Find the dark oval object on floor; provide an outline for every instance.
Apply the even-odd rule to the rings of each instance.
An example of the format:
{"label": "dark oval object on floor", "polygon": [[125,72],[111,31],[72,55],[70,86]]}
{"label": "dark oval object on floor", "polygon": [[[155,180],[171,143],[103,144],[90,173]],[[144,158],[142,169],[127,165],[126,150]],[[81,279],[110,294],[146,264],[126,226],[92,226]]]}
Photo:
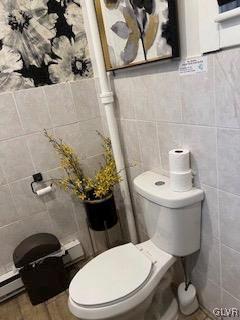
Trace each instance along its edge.
{"label": "dark oval object on floor", "polygon": [[16,267],[19,268],[23,267],[28,264],[48,255],[61,249],[61,245],[58,239],[53,234],[45,233],[39,233],[28,237],[25,239],[18,245],[14,251],[13,256],[13,260]]}

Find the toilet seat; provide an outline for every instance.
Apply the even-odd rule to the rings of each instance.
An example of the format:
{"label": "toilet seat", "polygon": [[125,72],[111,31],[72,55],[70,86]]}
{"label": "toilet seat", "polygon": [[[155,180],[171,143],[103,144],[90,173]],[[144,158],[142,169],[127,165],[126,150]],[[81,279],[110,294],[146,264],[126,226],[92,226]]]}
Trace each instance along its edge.
{"label": "toilet seat", "polygon": [[103,253],[96,257],[81,269],[76,275],[72,281],[69,288],[69,294],[71,298],[77,305],[88,308],[99,308],[120,302],[128,298],[133,295],[144,286],[151,276],[153,268],[153,264],[150,258],[146,256],[135,246],[131,243],[111,249]]}
{"label": "toilet seat", "polygon": [[[127,313],[137,308],[138,312],[145,312],[146,305],[152,298],[155,289],[161,279],[176,260],[176,258],[160,249],[150,240],[133,246],[133,244],[127,244],[123,246],[114,248],[103,253],[91,261],[82,269],[77,274],[70,285],[69,292],[69,298],[68,303],[70,311],[79,319],[90,320],[104,320]],[[145,262],[151,264],[151,269],[148,276],[145,280],[141,279],[141,285],[134,291],[118,300],[109,302],[102,306],[98,304],[95,306],[91,305],[87,306],[81,305],[77,303],[79,290],[81,290],[81,284],[77,281],[77,276],[82,273],[83,269],[91,263],[102,257],[116,253],[118,261],[116,270],[121,270],[119,266],[124,267],[130,266],[129,260],[119,261],[117,252],[120,250],[126,252],[125,248],[129,247],[134,246],[133,250],[129,251],[128,259],[132,258],[135,267],[134,272],[132,270],[131,278],[138,270],[139,262],[139,258],[143,256]],[[137,258],[132,255],[133,251],[135,253],[142,254]],[[127,284],[118,282],[121,287],[125,286]],[[89,283],[87,278],[85,283]],[[119,279],[119,273],[117,275]],[[88,273],[86,273],[88,278]]]}

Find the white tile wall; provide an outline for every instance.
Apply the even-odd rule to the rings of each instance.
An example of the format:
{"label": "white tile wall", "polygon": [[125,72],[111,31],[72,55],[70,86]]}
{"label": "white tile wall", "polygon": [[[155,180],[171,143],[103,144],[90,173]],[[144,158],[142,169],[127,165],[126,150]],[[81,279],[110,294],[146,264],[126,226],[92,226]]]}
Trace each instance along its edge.
{"label": "white tile wall", "polygon": [[84,79],[84,80],[72,82],[70,85],[73,98],[77,114],[77,118],[79,121],[93,119],[91,118],[96,118],[99,114],[100,113],[99,109],[98,100],[96,93],[96,89],[95,82],[91,79]]}
{"label": "white tile wall", "polygon": [[239,266],[240,262],[240,252],[234,250],[226,246],[222,245],[221,251],[222,259],[222,285],[223,289],[224,289],[237,299],[240,300],[240,294],[239,287],[238,283],[239,283],[238,279],[240,278],[240,270]]}
{"label": "white tile wall", "polygon": [[26,141],[26,135],[21,137],[15,138],[11,140],[5,140],[0,143],[0,160],[1,166],[8,182],[10,183],[23,178],[31,175],[34,171],[34,167],[33,163]]}
{"label": "white tile wall", "polygon": [[10,184],[10,188],[13,199],[18,215],[20,219],[28,216],[34,216],[32,215],[46,210],[46,207],[44,202],[42,198],[39,197],[34,194],[33,193],[30,187],[30,185],[32,181],[32,177],[28,177],[14,182]]}
{"label": "white tile wall", "polygon": [[[56,153],[52,147],[49,142],[43,134],[40,132],[33,134],[27,136],[26,139],[27,144],[33,160],[35,170],[38,171],[47,171],[56,168],[59,164],[59,160],[56,154]],[[49,134],[53,135],[54,134],[53,130],[48,130]]]}
{"label": "white tile wall", "polygon": [[184,127],[180,124],[171,123],[163,122],[158,122],[157,125],[159,149],[161,156],[161,162],[163,169],[168,171],[169,169],[168,156],[168,152],[173,149],[183,147],[183,131]]}
{"label": "white tile wall", "polygon": [[205,193],[205,197],[202,208],[202,232],[203,234],[211,237],[212,238],[219,239],[219,212],[218,207],[219,209],[218,202],[218,190],[215,188],[205,185],[202,184],[201,187]]}
{"label": "white tile wall", "polygon": [[[227,292],[228,291],[223,290],[222,293],[222,300],[223,298],[222,306],[226,308],[238,308],[236,309],[240,310],[240,304],[239,300],[236,299]],[[228,318],[229,319],[233,317],[231,316],[230,316],[226,318]]]}
{"label": "white tile wall", "polygon": [[[17,244],[29,235],[39,232],[51,232],[59,237],[61,241],[65,242],[77,236],[82,242],[87,255],[93,254],[86,224],[84,208],[75,205],[73,199],[65,193],[58,190],[49,195],[39,198],[32,193],[30,186],[33,173],[42,172],[45,178],[60,176],[62,172],[59,168],[59,160],[55,152],[43,134],[43,128],[48,129],[50,133],[60,137],[73,146],[84,161],[82,165],[87,167],[88,173],[94,173],[102,159],[100,154],[102,153],[101,142],[95,130],[102,131],[102,126],[94,78],[67,84],[63,84],[18,91],[14,93],[5,93],[0,95],[0,109],[1,113],[0,126],[0,240],[1,244],[0,267],[1,273],[5,272],[12,261],[12,253]],[[102,242],[101,249],[106,244]]]}
{"label": "white tile wall", "polygon": [[17,212],[15,207],[13,201],[10,191],[9,186],[7,185],[0,187],[0,210],[1,214],[0,219],[0,225],[1,227],[17,220],[18,218]]}
{"label": "white tile wall", "polygon": [[209,71],[206,73],[200,73],[196,75],[191,75],[181,78],[180,84],[181,88],[182,109],[183,121],[184,123],[214,126],[215,124],[215,116],[214,93],[214,79],[213,75],[214,69],[214,61],[212,55],[208,60],[208,67]]}
{"label": "white tile wall", "polygon": [[76,121],[77,115],[76,108],[74,104],[69,83],[60,83],[62,84],[46,86],[43,87],[46,97],[46,99],[50,114],[53,126],[58,126],[65,125],[69,123],[72,123]]}
{"label": "white tile wall", "polygon": [[152,122],[139,121],[137,127],[137,132],[139,139],[141,161],[144,167],[148,168],[152,167],[156,167],[159,165],[160,161],[160,154],[158,148],[157,126],[156,123]]}
{"label": "white tile wall", "polygon": [[192,279],[194,284],[197,288],[198,292],[198,297],[201,304],[211,313],[213,309],[220,306],[221,307],[222,305],[221,290],[220,286],[217,285],[209,279],[208,279],[204,273],[202,273],[195,271],[197,272],[193,272],[193,274]]}
{"label": "white tile wall", "polygon": [[43,128],[50,128],[52,125],[48,108],[45,96],[43,92],[43,87],[34,88],[33,89],[16,91],[14,94],[15,99],[20,117],[23,127],[25,133],[29,133],[39,131]]}
{"label": "white tile wall", "polygon": [[240,152],[240,131],[237,129],[226,129],[218,128],[218,159],[219,181],[219,186],[222,190],[240,195],[240,182],[238,177],[240,166],[240,162],[238,161]]}
{"label": "white tile wall", "polygon": [[81,159],[85,159],[86,155],[84,147],[85,142],[84,138],[81,134],[81,132],[79,122],[74,122],[74,123],[63,126],[57,127],[54,130],[54,132],[55,136],[60,137],[68,144],[71,144],[72,147]]}
{"label": "white tile wall", "polygon": [[[211,312],[214,307],[224,306],[232,304],[240,305],[240,171],[240,91],[239,87],[240,73],[240,48],[236,48],[208,55],[208,72],[195,75],[179,77],[177,62],[167,62],[163,64],[155,64],[142,68],[118,72],[113,80],[118,101],[116,113],[121,119],[119,125],[122,133],[125,153],[129,164],[137,160],[137,175],[143,170],[156,168],[168,170],[168,150],[178,147],[185,147],[191,149],[191,163],[195,173],[195,184],[202,187],[205,192],[205,200],[203,204],[202,225],[202,251],[192,257],[193,271],[193,280],[198,289],[200,301]],[[135,207],[138,229],[141,239],[146,239],[146,232],[138,200],[131,187],[132,196],[135,200]],[[134,175],[129,175],[130,179],[134,179]]]}
{"label": "white tile wall", "polygon": [[215,88],[216,92],[215,96],[216,102],[216,120],[218,125],[222,127],[240,128],[240,112],[239,114],[240,89],[238,84],[240,75],[240,48],[236,48],[229,50],[223,51],[215,55]]}
{"label": "white tile wall", "polygon": [[120,129],[122,128],[122,137],[124,150],[126,154],[127,158],[127,162],[131,165],[131,161],[137,162],[141,162],[140,148],[139,144],[138,133],[138,123],[134,120],[121,120],[121,124]]}
{"label": "white tile wall", "polygon": [[[127,79],[123,78],[119,78],[114,82],[116,101],[116,105],[120,106],[117,108],[117,112],[119,112],[118,116],[121,118],[128,119],[133,119],[135,118],[134,107],[135,100],[134,93],[134,83],[132,78]],[[126,80],[128,85],[126,87]]]}
{"label": "white tile wall", "polygon": [[0,139],[2,140],[15,137],[20,135],[24,132],[23,131],[20,120],[18,116],[15,104],[13,97],[10,93],[7,93],[0,95],[0,110],[1,114],[0,123]]}

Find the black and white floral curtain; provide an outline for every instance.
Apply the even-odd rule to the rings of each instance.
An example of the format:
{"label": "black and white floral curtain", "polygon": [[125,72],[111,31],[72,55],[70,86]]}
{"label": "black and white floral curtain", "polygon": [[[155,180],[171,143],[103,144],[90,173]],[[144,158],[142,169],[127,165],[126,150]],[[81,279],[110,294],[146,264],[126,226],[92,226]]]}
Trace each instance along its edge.
{"label": "black and white floral curtain", "polygon": [[85,30],[84,29],[82,10],[80,0],[0,0],[0,91],[10,90],[14,90],[49,84],[71,81],[92,76],[93,72],[89,54]]}

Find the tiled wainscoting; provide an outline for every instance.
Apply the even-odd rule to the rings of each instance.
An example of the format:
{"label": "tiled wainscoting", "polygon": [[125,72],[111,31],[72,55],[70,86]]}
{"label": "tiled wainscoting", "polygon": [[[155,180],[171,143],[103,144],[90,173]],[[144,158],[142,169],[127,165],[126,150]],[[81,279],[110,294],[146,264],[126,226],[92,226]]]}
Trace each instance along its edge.
{"label": "tiled wainscoting", "polygon": [[[208,72],[179,77],[177,61],[150,65],[138,69],[118,72],[113,80],[118,103],[117,113],[131,178],[135,176],[144,170],[156,168],[161,168],[164,172],[168,172],[168,150],[178,147],[184,147],[192,151],[191,164],[195,174],[195,184],[205,190],[205,199],[203,207],[202,234],[202,246],[200,254],[193,257],[193,281],[197,287],[201,303],[211,312],[214,307],[225,306],[234,306],[240,308],[240,238],[239,234],[240,226],[240,180],[239,176],[240,168],[240,68],[240,49],[236,48],[208,55]],[[134,196],[139,231],[142,240],[146,238],[146,232],[142,216],[138,206],[138,198]]]}
{"label": "tiled wainscoting", "polygon": [[62,138],[74,147],[80,157],[85,170],[89,173],[93,172],[101,161],[102,155],[101,141],[95,130],[102,131],[102,126],[94,79],[42,87],[9,93],[0,94],[0,108],[1,112],[0,123],[0,239],[1,246],[0,265],[0,273],[5,273],[12,263],[12,253],[17,244],[26,237],[36,232],[52,232],[64,242],[79,237],[87,254],[92,254],[85,218],[85,213],[81,204],[77,201],[73,201],[67,193],[58,190],[41,198],[34,195],[31,191],[30,184],[32,180],[31,175],[37,172],[42,172],[45,179],[58,177],[61,173],[58,159],[52,147],[43,135],[43,128],[48,129],[50,133]]}

